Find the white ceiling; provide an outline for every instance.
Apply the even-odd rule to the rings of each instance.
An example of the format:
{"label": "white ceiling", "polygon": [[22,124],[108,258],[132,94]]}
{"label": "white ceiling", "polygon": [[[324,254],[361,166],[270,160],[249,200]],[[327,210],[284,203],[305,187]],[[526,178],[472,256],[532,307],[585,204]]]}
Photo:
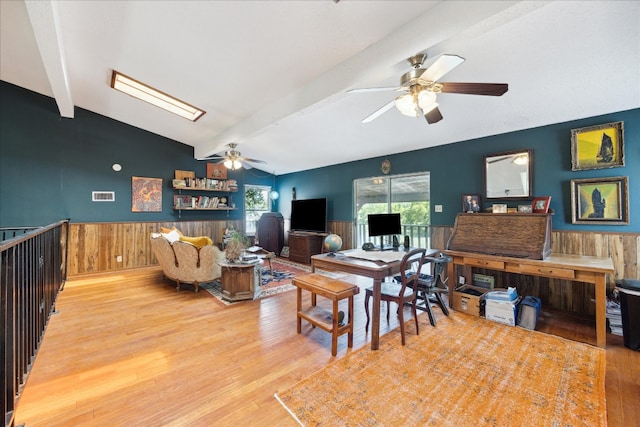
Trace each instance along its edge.
{"label": "white ceiling", "polygon": [[[242,155],[268,161],[258,169],[280,174],[407,151],[640,107],[640,1],[339,1],[55,1],[0,0],[0,79],[55,98],[63,117],[72,117],[74,105],[194,147],[194,157],[224,152],[226,143],[237,142]],[[345,94],[347,89],[377,86],[397,86],[401,75],[410,69],[405,59],[419,52],[428,53],[427,66],[443,53],[465,57],[464,63],[443,77],[440,81],[509,83],[509,91],[501,97],[442,94],[437,97],[444,120],[429,126],[423,118],[405,118],[394,108],[367,125],[359,121],[398,95],[393,92]],[[194,123],[110,89],[109,84],[112,68],[206,110],[206,115]]]}

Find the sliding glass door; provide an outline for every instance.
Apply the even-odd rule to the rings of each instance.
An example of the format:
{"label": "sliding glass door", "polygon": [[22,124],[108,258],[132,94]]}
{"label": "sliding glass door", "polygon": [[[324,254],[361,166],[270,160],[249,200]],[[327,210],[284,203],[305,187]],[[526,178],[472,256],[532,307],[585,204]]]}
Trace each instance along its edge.
{"label": "sliding glass door", "polygon": [[[373,242],[368,233],[367,214],[390,213],[400,213],[403,233],[399,238],[401,245],[405,236],[409,236],[410,246],[430,248],[430,176],[429,172],[411,174],[386,176],[358,179],[354,180],[354,218],[356,218],[356,247],[361,247],[364,242]],[[390,244],[393,242],[389,241],[384,244]]]}

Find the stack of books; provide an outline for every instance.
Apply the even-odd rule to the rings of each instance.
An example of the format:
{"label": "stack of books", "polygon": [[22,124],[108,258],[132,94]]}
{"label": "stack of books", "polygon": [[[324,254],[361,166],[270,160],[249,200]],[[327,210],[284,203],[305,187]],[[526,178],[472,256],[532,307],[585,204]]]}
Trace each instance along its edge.
{"label": "stack of books", "polygon": [[606,314],[607,322],[612,334],[616,335],[621,336],[623,335],[622,322],[621,314],[620,303],[607,297]]}

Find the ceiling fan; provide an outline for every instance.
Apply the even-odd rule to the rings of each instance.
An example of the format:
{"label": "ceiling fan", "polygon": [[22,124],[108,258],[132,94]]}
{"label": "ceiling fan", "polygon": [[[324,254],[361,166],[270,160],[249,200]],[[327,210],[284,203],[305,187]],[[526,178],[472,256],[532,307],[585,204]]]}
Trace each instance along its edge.
{"label": "ceiling fan", "polygon": [[237,144],[235,143],[228,143],[229,150],[225,151],[224,156],[216,155],[198,159],[199,160],[213,160],[218,162],[215,162],[219,164],[223,164],[229,169],[233,170],[240,169],[242,166],[246,169],[250,169],[253,167],[249,164],[252,163],[265,164],[266,162],[262,160],[253,159],[251,158],[243,157],[240,152],[236,150]]}
{"label": "ceiling fan", "polygon": [[378,87],[347,90],[347,93],[382,91],[389,91],[406,92],[383,106],[362,120],[362,123],[369,123],[390,109],[395,105],[402,114],[412,117],[424,116],[430,125],[443,119],[436,100],[438,93],[452,93],[478,95],[500,96],[508,91],[508,84],[498,83],[452,83],[438,82],[439,79],[465,61],[461,56],[444,54],[439,57],[432,65],[425,69],[422,66],[427,56],[426,54],[417,54],[407,60],[412,68],[401,77],[400,87]]}

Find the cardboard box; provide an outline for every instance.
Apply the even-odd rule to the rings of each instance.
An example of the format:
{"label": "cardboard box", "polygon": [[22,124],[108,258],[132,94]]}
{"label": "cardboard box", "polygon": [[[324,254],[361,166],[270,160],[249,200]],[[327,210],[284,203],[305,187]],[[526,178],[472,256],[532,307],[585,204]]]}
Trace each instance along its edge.
{"label": "cardboard box", "polygon": [[487,299],[485,302],[485,317],[489,320],[515,327],[517,318],[520,298],[519,298],[513,302],[492,300]]}
{"label": "cardboard box", "polygon": [[484,299],[484,295],[489,289],[468,285],[466,285],[453,290],[452,305],[454,310],[463,312],[477,316],[481,315],[483,311]]}

